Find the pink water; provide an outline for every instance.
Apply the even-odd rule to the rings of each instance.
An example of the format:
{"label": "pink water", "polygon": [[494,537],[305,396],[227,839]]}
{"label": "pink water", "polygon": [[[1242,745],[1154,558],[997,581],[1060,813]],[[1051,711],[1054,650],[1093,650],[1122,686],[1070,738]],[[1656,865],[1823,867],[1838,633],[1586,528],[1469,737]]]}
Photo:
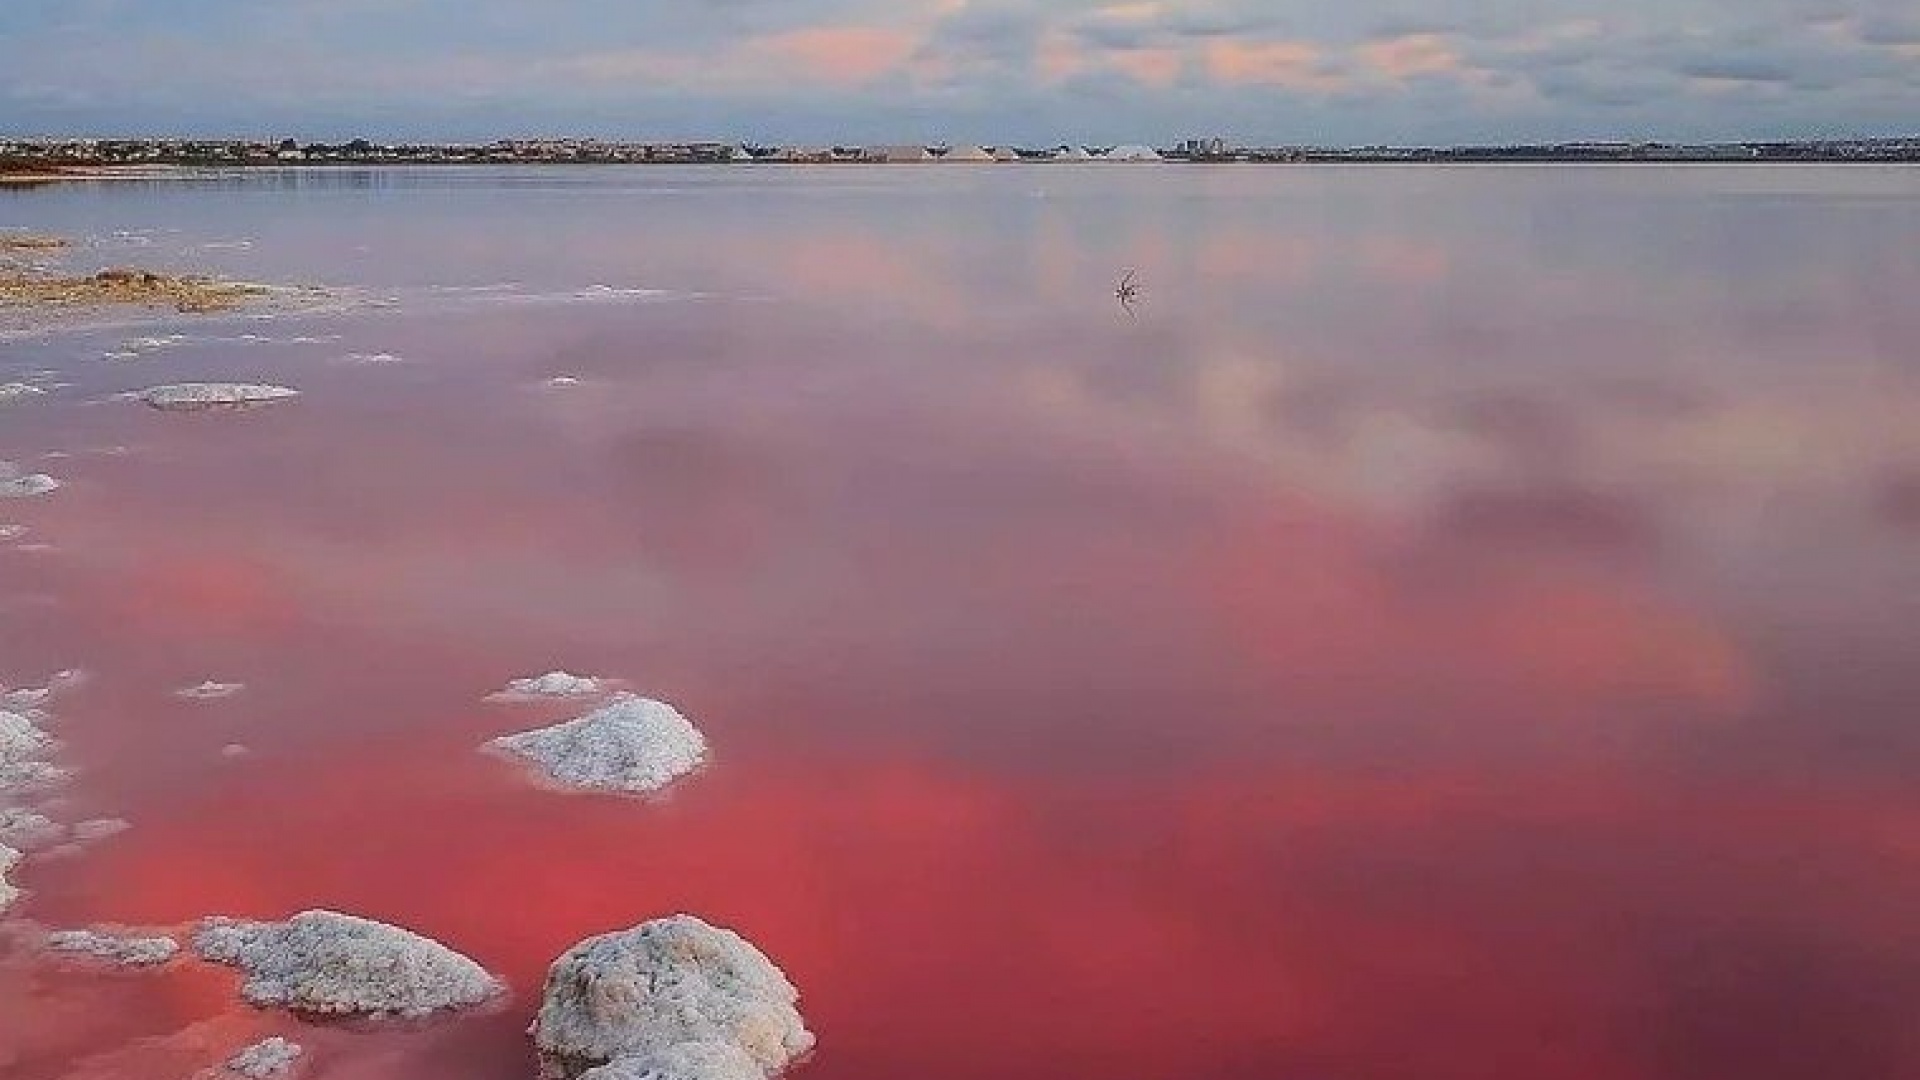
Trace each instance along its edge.
{"label": "pink water", "polygon": [[[1041,1080],[1885,1078],[1920,1076],[1920,327],[1920,173],[1869,169],[592,171],[278,175],[230,185],[71,188],[0,197],[0,222],[106,238],[75,255],[359,287],[398,304],[273,322],[193,323],[0,343],[0,382],[46,368],[69,386],[0,408],[0,456],[61,477],[61,492],[0,507],[52,550],[0,550],[0,681],[21,686],[74,666],[90,675],[54,705],[71,780],[59,816],[126,818],[128,832],[15,872],[30,895],[8,915],[59,927],[338,908],[405,925],[470,953],[513,987],[501,1009],[424,1024],[316,1026],[239,1005],[231,972],[184,963],[155,974],[92,973],[0,950],[0,1074],[11,1080],[188,1076],[269,1030],[309,1044],[313,1078],[531,1078],[527,1025],[547,962],[582,936],[685,910],[746,933],[791,974],[820,1043],[805,1080]],[[570,711],[483,702],[508,679],[558,668],[624,678],[698,721],[717,759],[658,803],[553,792],[476,746]],[[107,397],[150,384],[218,376],[297,385],[298,402],[245,413],[170,415]],[[132,361],[99,358],[129,335],[192,334]],[[219,703],[170,696],[210,676],[248,687]],[[1129,266],[1146,292],[1131,316],[1109,294]],[[575,295],[595,285],[668,289],[659,296]]]}

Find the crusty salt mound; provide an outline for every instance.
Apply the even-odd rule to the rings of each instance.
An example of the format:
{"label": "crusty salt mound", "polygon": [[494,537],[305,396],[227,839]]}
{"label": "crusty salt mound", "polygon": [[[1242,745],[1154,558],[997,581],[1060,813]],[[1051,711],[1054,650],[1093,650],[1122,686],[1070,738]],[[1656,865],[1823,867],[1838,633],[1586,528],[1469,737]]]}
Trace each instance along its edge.
{"label": "crusty salt mound", "polygon": [[739,935],[687,915],[679,915],[582,941],[554,962],[547,976],[541,1008],[532,1028],[544,1080],[570,1080],[589,1073],[597,1080],[759,1080],[775,1075],[815,1043],[796,1007],[798,992],[774,963]]}
{"label": "crusty salt mound", "polygon": [[179,951],[179,944],[171,938],[124,936],[88,930],[56,931],[47,937],[47,948],[56,952],[79,955],[127,967],[145,967],[163,964],[173,959]]}
{"label": "crusty salt mound", "polygon": [[236,683],[225,683],[213,680],[207,680],[198,685],[175,690],[174,696],[181,699],[206,701],[217,700],[230,697],[244,690],[244,684]]}
{"label": "crusty salt mound", "polygon": [[699,766],[706,758],[706,740],[690,721],[669,704],[631,694],[621,694],[606,705],[582,717],[555,726],[496,738],[487,746],[531,760],[556,782],[575,787],[636,793],[655,792]]}
{"label": "crusty salt mound", "polygon": [[4,912],[21,894],[19,889],[12,885],[8,878],[9,874],[22,858],[22,853],[0,842],[0,912]]}
{"label": "crusty salt mound", "polygon": [[602,693],[606,688],[606,680],[594,677],[574,675],[560,670],[533,677],[511,680],[505,689],[490,695],[490,700],[534,700],[539,699],[590,696]]}
{"label": "crusty salt mound", "polygon": [[285,387],[261,384],[227,383],[183,383],[155,387],[139,392],[137,397],[148,405],[162,410],[183,411],[222,408],[233,408],[271,403],[298,396],[299,391]]}
{"label": "crusty salt mound", "polygon": [[292,1069],[304,1052],[301,1046],[284,1038],[275,1036],[250,1046],[236,1054],[225,1063],[227,1071],[252,1080],[267,1080],[284,1075]]}
{"label": "crusty salt mound", "polygon": [[654,1054],[622,1058],[582,1073],[578,1080],[763,1080],[768,1075],[746,1052],[731,1044],[713,1043],[689,1043]]}
{"label": "crusty salt mound", "polygon": [[439,943],[406,930],[367,919],[322,910],[302,912],[284,922],[268,923],[219,918],[204,919],[193,941],[194,949],[205,959],[238,967],[246,973],[241,996],[255,1006],[278,1006],[305,1013],[419,1016],[481,1003],[501,992],[501,984],[473,961]]}
{"label": "crusty salt mound", "polygon": [[34,787],[60,778],[64,773],[48,759],[56,744],[28,716],[0,709],[0,794]]}
{"label": "crusty salt mound", "polygon": [[9,475],[13,470],[4,463],[0,463],[0,498],[29,498],[44,495],[59,489],[62,485],[58,480],[46,474]]}

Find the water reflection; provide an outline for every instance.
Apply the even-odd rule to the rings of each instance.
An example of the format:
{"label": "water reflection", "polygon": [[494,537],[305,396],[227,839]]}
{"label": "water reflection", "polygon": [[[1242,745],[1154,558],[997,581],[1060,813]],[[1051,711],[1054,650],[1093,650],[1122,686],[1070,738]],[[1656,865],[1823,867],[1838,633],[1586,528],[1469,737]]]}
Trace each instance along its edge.
{"label": "water reflection", "polygon": [[[70,340],[10,348],[5,365],[57,367],[75,386],[0,418],[0,458],[124,443],[130,453],[63,458],[59,497],[5,510],[60,549],[35,560],[0,551],[0,591],[48,602],[0,608],[9,683],[79,663],[96,676],[60,706],[80,806],[135,825],[78,857],[29,864],[24,915],[51,924],[152,923],[330,905],[416,926],[500,969],[519,993],[508,1011],[411,1031],[304,1030],[335,1077],[530,1076],[522,1029],[545,962],[582,935],[684,908],[739,927],[792,971],[823,1044],[806,1077],[1489,1077],[1901,1076],[1920,1065],[1905,1019],[1920,994],[1920,812],[1911,476],[1920,463],[1920,394],[1910,356],[1920,195],[1910,174],[1872,170],[1005,170],[695,173],[667,170],[383,177],[383,187],[68,189],[14,202],[35,228],[158,229],[255,241],[190,256],[231,272],[394,285],[659,286],[708,296],[637,305],[401,307],[311,319],[339,341],[285,350],[209,340],[117,367]],[[294,1025],[235,1009],[226,977],[185,968],[133,982],[50,972],[15,951],[0,972],[0,1036],[22,1079],[187,1073],[249,1033]],[[712,736],[719,763],[659,807],[541,792],[472,748],[529,718],[479,701],[508,678],[560,666],[623,676],[683,706]],[[300,401],[258,414],[173,416],[95,399],[147,381],[285,381]],[[212,672],[249,688],[214,711],[169,696]],[[1115,268],[1141,266],[1139,321],[1113,309]],[[354,351],[408,356],[390,370],[327,362]]]}

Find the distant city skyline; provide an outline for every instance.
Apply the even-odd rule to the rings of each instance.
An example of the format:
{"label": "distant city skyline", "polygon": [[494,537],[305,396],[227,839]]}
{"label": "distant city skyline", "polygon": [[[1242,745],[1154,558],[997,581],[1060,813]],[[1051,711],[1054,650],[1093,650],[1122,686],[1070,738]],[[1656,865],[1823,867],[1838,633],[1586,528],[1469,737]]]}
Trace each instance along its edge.
{"label": "distant city skyline", "polygon": [[806,143],[1170,143],[1201,135],[1254,144],[1423,145],[1595,139],[1692,141],[1911,134],[1920,118],[1920,14],[1909,0],[1399,0],[1341,5],[1285,0],[1104,1],[1085,0],[569,0],[10,0],[0,10],[0,135],[290,136],[304,140],[477,140],[536,135]]}

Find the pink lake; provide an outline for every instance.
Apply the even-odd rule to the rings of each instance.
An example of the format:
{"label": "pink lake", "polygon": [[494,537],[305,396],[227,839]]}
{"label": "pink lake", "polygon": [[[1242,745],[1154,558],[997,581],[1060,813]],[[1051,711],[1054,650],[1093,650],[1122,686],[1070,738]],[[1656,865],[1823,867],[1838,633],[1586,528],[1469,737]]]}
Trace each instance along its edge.
{"label": "pink lake", "polygon": [[[580,938],[682,910],[741,931],[788,971],[820,1044],[796,1080],[1500,1080],[1902,1080],[1920,1072],[1920,305],[1920,171],[1895,168],[1012,168],[270,171],[204,183],[79,185],[0,194],[0,224],[83,237],[75,265],[133,264],[338,287],[357,302],[273,320],[189,318],[0,341],[0,378],[48,388],[0,406],[0,457],[61,479],[59,492],[0,504],[25,535],[0,544],[0,684],[37,686],[62,668],[87,674],[50,704],[69,779],[52,816],[132,825],[77,852],[30,855],[9,918],[58,928],[345,910],[431,934],[501,974],[513,993],[499,1009],[423,1023],[319,1025],[241,1005],[232,972],[186,961],[149,974],[76,970],[0,935],[0,1075],[10,1080],[182,1079],[270,1032],[308,1045],[308,1080],[532,1080],[528,1025],[548,962]],[[483,701],[508,680],[558,668],[615,677],[678,706],[707,732],[715,761],[655,802],[547,790],[479,744],[579,710]],[[285,384],[302,397],[249,412],[165,414],[112,395],[197,378]],[[209,677],[246,686],[219,702],[172,696]],[[1131,313],[1111,293],[1132,267],[1144,293]]]}

